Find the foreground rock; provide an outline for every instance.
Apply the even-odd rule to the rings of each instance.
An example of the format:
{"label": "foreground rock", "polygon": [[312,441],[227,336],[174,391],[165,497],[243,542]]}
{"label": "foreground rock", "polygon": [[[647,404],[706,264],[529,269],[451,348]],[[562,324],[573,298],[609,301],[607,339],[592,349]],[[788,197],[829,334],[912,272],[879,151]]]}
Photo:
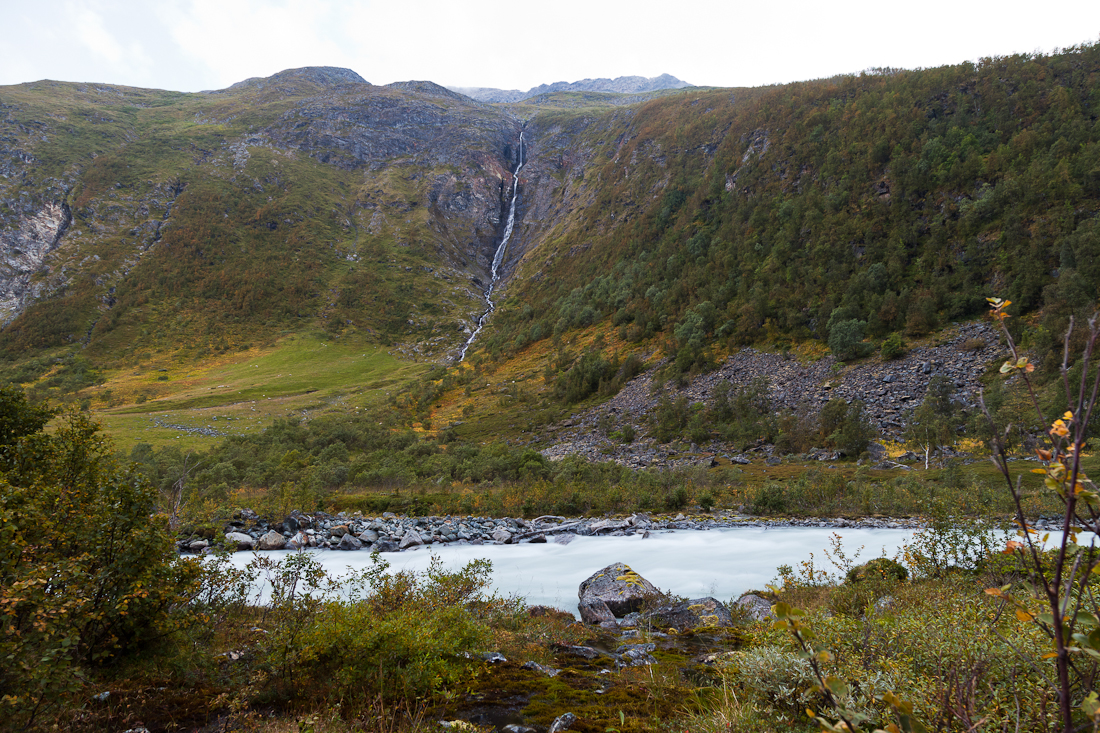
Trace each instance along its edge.
{"label": "foreground rock", "polygon": [[[623,563],[616,563],[598,571],[580,584],[578,610],[584,622],[605,628],[638,627],[684,632],[710,628],[728,628],[733,626],[733,618],[727,607],[719,601],[711,597],[674,602],[662,602],[663,594],[647,580]],[[651,663],[648,656],[634,656],[633,663]]]}
{"label": "foreground rock", "polygon": [[[591,623],[611,620],[641,609],[646,602],[656,598],[659,594],[658,589],[623,563],[615,563],[598,571],[580,584],[579,595],[582,618]],[[586,615],[600,620],[590,622]],[[607,619],[607,614],[611,615],[611,619]]]}
{"label": "foreground rock", "polygon": [[771,618],[775,618],[771,602],[764,598],[753,594],[747,594],[739,598],[735,605],[736,608],[742,609],[748,618],[753,621],[762,621]]}
{"label": "foreground rock", "polygon": [[733,626],[733,618],[726,606],[712,597],[705,597],[662,606],[644,615],[644,619],[651,625],[655,627],[675,629],[679,632],[694,630],[701,628],[728,628]]}

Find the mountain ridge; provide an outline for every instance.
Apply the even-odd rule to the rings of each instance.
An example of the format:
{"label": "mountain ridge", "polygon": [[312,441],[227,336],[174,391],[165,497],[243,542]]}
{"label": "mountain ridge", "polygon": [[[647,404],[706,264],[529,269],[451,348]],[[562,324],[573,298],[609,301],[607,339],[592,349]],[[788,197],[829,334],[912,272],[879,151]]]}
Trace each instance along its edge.
{"label": "mountain ridge", "polygon": [[656,77],[624,76],[613,79],[606,78],[586,79],[574,82],[561,81],[537,86],[525,91],[478,87],[447,87],[453,91],[480,101],[494,103],[514,103],[552,92],[602,92],[622,94],[637,94],[662,90],[688,88],[692,85],[666,73]]}
{"label": "mountain ridge", "polygon": [[[0,354],[20,377],[43,375],[56,358],[78,355],[99,364],[138,365],[168,353],[181,364],[235,352],[290,332],[356,337],[411,358],[450,364],[481,310],[489,265],[501,232],[506,193],[518,184],[517,217],[494,315],[469,353],[475,370],[531,359],[525,378],[573,402],[618,379],[611,371],[633,354],[668,360],[673,377],[696,375],[742,344],[810,344],[855,358],[889,339],[922,338],[944,324],[980,315],[986,295],[1008,297],[1034,318],[1039,354],[1100,281],[1100,125],[1097,120],[1100,48],[1089,45],[1047,57],[1020,56],[930,70],[851,75],[762,89],[689,89],[617,106],[600,102],[599,92],[550,92],[560,105],[492,105],[420,81],[377,87],[324,71],[296,70],[213,96],[50,82],[0,88],[0,240],[12,319],[0,332]],[[602,351],[582,359],[577,350],[598,337]],[[526,164],[513,182],[521,132]],[[430,389],[416,414],[432,412]]]}

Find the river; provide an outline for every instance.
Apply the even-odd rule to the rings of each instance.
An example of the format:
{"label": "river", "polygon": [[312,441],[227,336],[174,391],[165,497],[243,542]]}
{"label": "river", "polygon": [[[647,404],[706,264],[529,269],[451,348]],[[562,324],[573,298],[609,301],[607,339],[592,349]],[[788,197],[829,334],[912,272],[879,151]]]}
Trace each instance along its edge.
{"label": "river", "polygon": [[[786,564],[796,568],[813,554],[816,567],[836,572],[824,555],[834,532],[842,537],[844,550],[849,557],[859,551],[859,562],[883,555],[893,558],[914,532],[908,529],[750,528],[657,531],[645,539],[640,535],[625,537],[576,536],[567,544],[464,545],[450,544],[380,555],[396,570],[423,571],[436,554],[448,569],[458,569],[471,560],[485,557],[493,563],[492,587],[502,595],[520,595],[531,605],[548,605],[576,614],[578,585],[594,572],[617,561],[626,564],[661,589],[685,597],[712,596],[725,602],[751,589],[762,589],[777,576],[777,567]],[[369,552],[315,551],[316,558],[330,575],[339,576],[349,568],[358,570],[371,565]],[[241,568],[257,555],[279,559],[290,551],[258,553],[240,552],[232,555],[233,564]]]}

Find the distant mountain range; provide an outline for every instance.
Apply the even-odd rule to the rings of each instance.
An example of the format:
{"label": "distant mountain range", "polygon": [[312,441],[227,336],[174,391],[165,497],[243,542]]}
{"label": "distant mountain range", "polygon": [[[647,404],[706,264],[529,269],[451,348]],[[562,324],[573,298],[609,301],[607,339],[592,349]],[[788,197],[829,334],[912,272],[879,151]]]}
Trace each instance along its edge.
{"label": "distant mountain range", "polygon": [[603,78],[582,80],[570,83],[564,81],[540,85],[524,92],[519,90],[505,90],[481,87],[447,87],[451,90],[479,101],[494,103],[504,103],[517,102],[546,93],[563,91],[570,92],[599,92],[631,94],[689,87],[693,85],[668,74],[663,74],[656,77],[624,76],[613,79]]}

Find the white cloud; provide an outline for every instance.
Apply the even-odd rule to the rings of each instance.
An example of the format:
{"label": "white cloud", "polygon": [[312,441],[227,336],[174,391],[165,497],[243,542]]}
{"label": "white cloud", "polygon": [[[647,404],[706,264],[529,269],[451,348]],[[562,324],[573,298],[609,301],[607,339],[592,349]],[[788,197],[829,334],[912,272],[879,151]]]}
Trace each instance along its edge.
{"label": "white cloud", "polygon": [[685,0],[677,5],[650,0],[560,0],[550,5],[484,0],[172,0],[67,0],[62,4],[8,2],[5,43],[0,45],[0,85],[45,78],[98,81],[196,91],[309,64],[350,67],[375,84],[421,78],[446,84],[526,89],[537,84],[603,76],[672,74],[696,84],[743,86],[816,78],[878,66],[931,67],[987,56],[1044,50],[1095,40],[1100,29],[1100,4],[1092,0],[1048,0],[1041,10],[1022,0],[927,0],[919,5],[885,4],[868,0],[791,0],[769,4],[739,0]]}
{"label": "white cloud", "polygon": [[339,44],[332,42],[331,35],[339,32],[338,17],[331,2],[296,0],[265,2],[257,0],[178,0],[161,6],[158,12],[182,52],[203,67],[222,87],[253,76],[266,76],[288,68],[312,65],[342,65],[351,60]]}

